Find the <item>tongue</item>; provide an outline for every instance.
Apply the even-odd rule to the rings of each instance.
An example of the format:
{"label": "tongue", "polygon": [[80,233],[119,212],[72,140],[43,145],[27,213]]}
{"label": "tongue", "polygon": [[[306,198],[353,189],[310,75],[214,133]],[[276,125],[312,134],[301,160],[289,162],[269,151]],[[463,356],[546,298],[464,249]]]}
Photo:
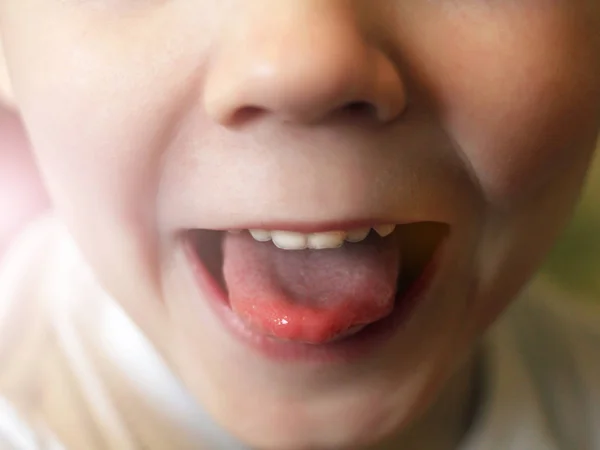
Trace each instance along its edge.
{"label": "tongue", "polygon": [[278,249],[270,242],[263,243],[255,241],[248,233],[233,234],[229,233],[225,236],[223,248],[223,273],[232,309],[250,326],[261,333],[283,339],[317,344],[331,341],[390,314],[394,305],[397,281],[400,270],[400,249],[396,237],[392,235],[384,239],[372,235],[360,243],[346,244],[339,249],[291,251]]}

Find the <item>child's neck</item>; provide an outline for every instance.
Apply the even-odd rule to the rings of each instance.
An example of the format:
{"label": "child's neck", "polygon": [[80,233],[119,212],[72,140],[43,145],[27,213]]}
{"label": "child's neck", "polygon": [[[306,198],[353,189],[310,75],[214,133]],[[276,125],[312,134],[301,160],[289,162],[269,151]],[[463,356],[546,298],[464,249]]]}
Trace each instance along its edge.
{"label": "child's neck", "polygon": [[409,430],[369,450],[415,450],[419,449],[436,450],[457,450],[471,427],[481,401],[481,393],[483,381],[483,357],[481,349],[478,349],[457,372],[449,382],[437,400],[424,416],[417,421]]}

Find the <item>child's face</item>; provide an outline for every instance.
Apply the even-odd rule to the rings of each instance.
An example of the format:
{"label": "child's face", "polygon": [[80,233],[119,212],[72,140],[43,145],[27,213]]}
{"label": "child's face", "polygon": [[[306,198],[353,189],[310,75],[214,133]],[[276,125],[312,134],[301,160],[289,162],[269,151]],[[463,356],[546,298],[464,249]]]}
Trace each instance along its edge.
{"label": "child's face", "polygon": [[[427,406],[482,333],[530,277],[572,209],[591,156],[600,123],[598,5],[595,0],[438,0],[434,1],[244,0],[0,0],[0,22],[15,93],[53,200],[103,284],[151,338],[183,380],[220,422],[249,444],[303,448],[371,441],[406,425]],[[355,224],[428,222],[450,226],[431,278],[395,332],[358,359],[345,359],[333,343],[314,345],[290,360],[288,344],[275,344],[279,356],[262,351],[231,331],[218,311],[216,294],[191,277],[192,258],[183,251],[191,229],[218,230],[253,228],[303,230],[350,228]],[[312,358],[329,347],[329,359]]]}

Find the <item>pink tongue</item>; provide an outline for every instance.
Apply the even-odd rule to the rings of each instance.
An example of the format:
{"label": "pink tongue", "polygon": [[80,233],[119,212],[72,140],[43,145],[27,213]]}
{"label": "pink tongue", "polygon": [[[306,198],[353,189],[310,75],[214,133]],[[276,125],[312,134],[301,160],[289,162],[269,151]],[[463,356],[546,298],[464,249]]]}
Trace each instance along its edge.
{"label": "pink tongue", "polygon": [[390,314],[394,305],[397,280],[400,269],[400,250],[396,238],[392,235],[384,239],[373,236],[358,244],[345,244],[341,249],[289,251],[277,249],[272,242],[263,243],[253,240],[248,233],[232,234],[228,233],[224,239],[223,252],[223,273],[232,309],[250,326],[262,333],[282,339],[314,343],[322,343],[332,340],[351,328],[372,323]]}

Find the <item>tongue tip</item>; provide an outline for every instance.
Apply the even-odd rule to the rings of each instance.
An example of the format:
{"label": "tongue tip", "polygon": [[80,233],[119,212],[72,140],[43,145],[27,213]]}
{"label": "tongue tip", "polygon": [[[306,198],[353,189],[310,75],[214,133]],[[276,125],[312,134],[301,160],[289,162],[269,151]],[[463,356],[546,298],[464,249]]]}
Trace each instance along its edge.
{"label": "tongue tip", "polygon": [[237,301],[230,302],[233,310],[249,327],[260,333],[280,340],[306,343],[311,344],[324,344],[341,340],[359,332],[366,327],[388,316],[394,309],[394,301],[388,301],[386,307],[382,309],[383,303],[371,301],[363,303],[369,308],[363,307],[353,311],[346,309],[342,311],[335,309],[317,309],[280,300],[278,301],[263,301],[264,305],[258,308],[253,302]]}

